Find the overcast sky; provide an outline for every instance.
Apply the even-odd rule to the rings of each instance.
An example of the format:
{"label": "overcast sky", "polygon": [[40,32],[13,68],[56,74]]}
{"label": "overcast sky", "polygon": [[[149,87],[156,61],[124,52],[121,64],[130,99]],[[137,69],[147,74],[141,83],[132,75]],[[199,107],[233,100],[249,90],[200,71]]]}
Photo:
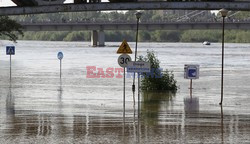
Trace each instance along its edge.
{"label": "overcast sky", "polygon": [[[10,0],[0,0],[0,6],[14,6],[15,4]],[[67,0],[64,2],[69,3],[73,3],[73,0]],[[108,0],[103,0],[101,1],[105,2]]]}

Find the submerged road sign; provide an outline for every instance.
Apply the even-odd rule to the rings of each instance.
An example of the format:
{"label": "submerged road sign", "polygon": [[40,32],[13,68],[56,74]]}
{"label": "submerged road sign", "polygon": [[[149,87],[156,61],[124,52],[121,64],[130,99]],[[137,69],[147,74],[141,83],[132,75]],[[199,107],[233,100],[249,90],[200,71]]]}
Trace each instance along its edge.
{"label": "submerged road sign", "polygon": [[150,63],[146,62],[140,62],[130,61],[129,63],[128,61],[127,72],[136,72],[140,73],[145,72],[150,72]]}
{"label": "submerged road sign", "polygon": [[126,40],[123,40],[123,41],[118,50],[117,49],[117,54],[132,54],[132,51]]}
{"label": "submerged road sign", "polygon": [[6,55],[15,55],[15,46],[6,46]]}
{"label": "submerged road sign", "polygon": [[60,78],[61,80],[62,72],[62,65],[63,53],[62,52],[58,52],[57,57],[60,61]]}
{"label": "submerged road sign", "polygon": [[184,78],[187,79],[198,79],[199,77],[199,65],[191,65],[185,64],[184,67]]}
{"label": "submerged road sign", "polygon": [[63,59],[63,53],[62,52],[58,52],[57,57],[60,61],[61,60]]}
{"label": "submerged road sign", "polygon": [[118,64],[122,67],[127,67],[129,61],[131,61],[131,57],[130,56],[126,54],[123,54],[119,56],[118,59]]}

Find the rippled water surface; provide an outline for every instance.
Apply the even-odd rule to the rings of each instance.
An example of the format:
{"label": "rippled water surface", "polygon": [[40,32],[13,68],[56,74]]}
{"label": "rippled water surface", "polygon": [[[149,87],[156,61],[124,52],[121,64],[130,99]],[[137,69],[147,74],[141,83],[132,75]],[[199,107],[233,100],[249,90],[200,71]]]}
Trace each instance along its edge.
{"label": "rippled water surface", "polygon": [[[219,106],[220,98],[221,44],[213,44],[209,46],[205,46],[199,43],[138,43],[139,55],[145,55],[147,49],[154,50],[161,62],[161,67],[173,71],[180,90],[176,94],[164,93],[141,93],[140,116],[138,120],[138,113],[137,96],[135,108],[133,106],[133,99],[131,90],[132,78],[126,78],[126,107],[125,122],[123,118],[123,78],[115,78],[118,74],[113,78],[86,78],[86,66],[95,66],[99,68],[119,68],[116,51],[120,43],[106,43],[107,47],[90,47],[89,43],[75,42],[55,42],[21,41],[16,44],[16,55],[12,57],[12,81],[9,80],[9,56],[5,56],[5,46],[9,42],[1,40],[0,59],[0,143],[127,143],[250,143],[250,60],[250,44],[225,44],[225,61],[224,96],[223,107]],[[183,78],[184,64],[200,64],[200,78],[193,81],[193,94],[190,98],[189,89],[189,81]],[[59,77],[59,61],[56,56],[60,50],[65,54],[62,63],[62,81]],[[134,42],[128,44],[134,49]]]}

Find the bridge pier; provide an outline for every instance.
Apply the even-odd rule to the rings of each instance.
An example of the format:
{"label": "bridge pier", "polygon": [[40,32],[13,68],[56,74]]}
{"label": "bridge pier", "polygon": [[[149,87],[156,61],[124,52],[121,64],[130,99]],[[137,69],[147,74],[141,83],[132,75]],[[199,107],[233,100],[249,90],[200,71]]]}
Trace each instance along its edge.
{"label": "bridge pier", "polygon": [[91,46],[96,47],[97,46],[98,38],[98,34],[97,30],[93,30],[91,34]]}
{"label": "bridge pier", "polygon": [[105,46],[105,34],[103,30],[101,30],[98,32],[97,30],[93,30],[91,34],[91,46],[95,47],[99,46],[100,47]]}
{"label": "bridge pier", "polygon": [[105,46],[105,34],[103,30],[100,30],[98,35],[99,47]]}

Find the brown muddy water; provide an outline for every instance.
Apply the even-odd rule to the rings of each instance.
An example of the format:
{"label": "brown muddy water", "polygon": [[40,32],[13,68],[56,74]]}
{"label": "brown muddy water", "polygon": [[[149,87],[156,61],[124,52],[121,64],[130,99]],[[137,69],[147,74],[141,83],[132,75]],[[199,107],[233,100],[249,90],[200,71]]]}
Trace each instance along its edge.
{"label": "brown muddy water", "polygon": [[[225,62],[224,95],[223,108],[220,104],[221,44],[212,44],[206,47],[200,43],[138,43],[139,55],[145,55],[147,49],[154,50],[161,62],[161,67],[173,71],[179,87],[177,94],[165,93],[141,93],[140,112],[140,118],[138,118],[137,103],[134,108],[131,88],[133,78],[126,78],[126,108],[125,121],[123,121],[123,78],[116,78],[117,72],[114,78],[86,78],[87,66],[94,66],[98,68],[119,68],[116,51],[120,43],[107,43],[107,47],[90,47],[89,43],[75,42],[52,42],[30,41],[21,41],[16,44],[16,55],[12,57],[12,80],[9,82],[9,56],[5,55],[5,46],[10,42],[1,40],[0,59],[0,144],[27,143],[99,143],[123,143],[127,144],[142,143],[250,143],[250,44],[225,44]],[[193,81],[193,94],[191,99],[189,92],[189,81],[183,78],[184,64],[200,64],[200,78]],[[59,61],[56,54],[60,51],[64,52],[64,58],[62,62],[62,80],[59,79]],[[134,49],[134,42],[128,44]]]}

